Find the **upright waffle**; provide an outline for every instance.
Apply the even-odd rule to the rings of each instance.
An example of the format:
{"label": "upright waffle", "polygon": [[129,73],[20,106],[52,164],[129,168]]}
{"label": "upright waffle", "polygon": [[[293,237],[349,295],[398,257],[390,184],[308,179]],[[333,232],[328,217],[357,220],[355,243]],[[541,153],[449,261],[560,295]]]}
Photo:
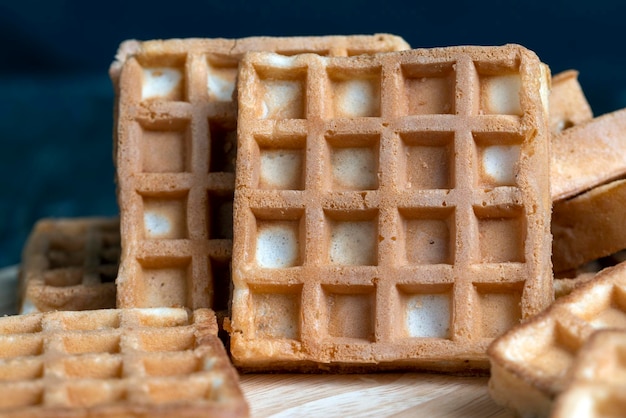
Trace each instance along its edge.
{"label": "upright waffle", "polygon": [[559,298],[549,309],[503,335],[490,346],[488,352],[491,362],[491,378],[489,384],[491,396],[499,403],[514,409],[522,416],[548,416],[554,398],[563,391],[571,376],[572,365],[577,354],[593,332],[600,329],[611,328],[626,329],[626,262],[606,269],[596,275],[594,279],[575,288],[569,295]]}
{"label": "upright waffle", "polygon": [[551,415],[552,418],[569,418],[574,417],[597,418],[616,417],[623,416],[626,406],[626,331],[598,331],[590,338],[576,358],[570,383],[567,388],[557,399],[554,410]]}
{"label": "upright waffle", "polygon": [[552,137],[551,170],[550,176],[553,202],[571,197],[613,180],[617,179],[626,175],[626,108],[621,110],[606,114],[567,129]]}
{"label": "upright waffle", "polygon": [[236,147],[236,104],[232,98],[239,59],[249,50],[269,50],[288,55],[305,52],[333,55],[351,55],[407,49],[408,45],[401,38],[389,35],[341,36],[289,38],[197,39],[140,42],[130,41],[123,44],[110,72],[117,90],[115,162],[117,170],[118,200],[121,212],[122,253],[118,284],[118,307],[135,307],[186,306],[191,308],[212,307],[220,311],[227,307],[230,294],[230,263],[232,247],[232,212]]}
{"label": "upright waffle", "polygon": [[177,417],[247,417],[248,408],[238,385],[238,378],[229,361],[223,346],[217,336],[217,326],[213,312],[209,310],[198,310],[191,314],[183,309],[157,308],[153,309],[101,310],[76,312],[52,312],[0,318],[0,416],[5,417],[88,417],[123,417],[140,416]]}
{"label": "upright waffle", "polygon": [[425,49],[356,57],[322,57],[310,54],[285,57],[270,53],[248,53],[241,62],[239,76],[238,160],[235,192],[231,353],[236,364],[244,369],[369,368],[402,368],[464,371],[487,368],[486,346],[495,336],[546,307],[552,298],[550,259],[547,107],[547,70],[532,52],[514,44],[501,47],[461,47]]}
{"label": "upright waffle", "polygon": [[550,131],[553,135],[557,134],[566,129],[592,119],[593,115],[591,108],[578,81],[578,72],[574,70],[567,70],[553,76],[551,81],[550,104]]}
{"label": "upright waffle", "polygon": [[77,218],[73,219],[43,219],[36,224],[31,232],[23,251],[20,275],[20,312],[25,313],[56,310],[80,310],[114,308],[116,303],[116,290],[114,282],[117,274],[120,254],[120,234],[118,218]]}

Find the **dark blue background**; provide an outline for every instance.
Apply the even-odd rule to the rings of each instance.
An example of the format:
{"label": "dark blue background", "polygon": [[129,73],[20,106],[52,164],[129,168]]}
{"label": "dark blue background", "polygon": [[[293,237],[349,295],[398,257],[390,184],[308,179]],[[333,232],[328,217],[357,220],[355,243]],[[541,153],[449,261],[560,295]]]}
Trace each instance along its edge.
{"label": "dark blue background", "polygon": [[496,45],[515,42],[534,50],[556,73],[569,68],[580,70],[579,80],[596,115],[626,107],[626,55],[624,25],[626,18],[626,2],[600,0],[583,2],[574,0],[512,2],[498,1],[377,1],[312,1],[300,3],[288,0],[242,1],[109,1],[61,0],[8,2],[0,1],[0,267],[19,262],[21,248],[33,223],[41,217],[62,216],[113,215],[117,213],[112,156],[112,121],[113,93],[107,71],[119,43],[127,38],[146,39],[178,37],[239,37],[261,35],[291,36],[302,35],[393,33],[402,36],[414,47],[424,47],[466,44]]}

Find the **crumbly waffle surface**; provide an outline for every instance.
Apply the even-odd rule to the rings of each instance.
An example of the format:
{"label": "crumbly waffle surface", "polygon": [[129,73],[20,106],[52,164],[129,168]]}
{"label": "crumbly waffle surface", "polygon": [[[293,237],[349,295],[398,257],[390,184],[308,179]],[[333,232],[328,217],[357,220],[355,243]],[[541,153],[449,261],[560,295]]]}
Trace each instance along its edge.
{"label": "crumbly waffle surface", "polygon": [[515,44],[498,47],[460,47],[425,49],[357,57],[322,57],[310,54],[290,58],[268,53],[248,53],[241,62],[239,76],[238,164],[235,193],[231,351],[235,363],[244,369],[375,368],[410,368],[461,372],[488,368],[486,348],[495,336],[546,307],[552,299],[550,260],[547,95],[549,74],[533,53]]}
{"label": "crumbly waffle surface", "polygon": [[141,42],[131,41],[123,43],[110,71],[117,92],[115,161],[117,170],[118,200],[121,209],[122,253],[118,284],[118,307],[184,306],[191,308],[211,307],[221,311],[227,308],[230,291],[230,264],[232,249],[232,212],[235,171],[237,110],[233,95],[239,60],[247,50],[268,50],[287,55],[308,52],[330,55],[354,55],[410,48],[400,36],[381,35],[272,38],[262,37],[238,39],[185,39]]}
{"label": "crumbly waffle surface", "polygon": [[57,219],[49,218],[38,221],[32,230],[23,251],[20,275],[20,292],[19,309],[21,313],[40,312],[55,310],[80,310],[114,308],[116,304],[116,296],[115,279],[117,275],[120,253],[120,235],[118,218],[87,217],[89,218]]}
{"label": "crumbly waffle surface", "polygon": [[617,417],[623,415],[626,402],[626,331],[604,330],[593,334],[578,355],[574,365],[571,380],[566,390],[558,397],[551,415],[552,418],[560,418],[583,417],[590,418]]}
{"label": "crumbly waffle surface", "polygon": [[575,288],[569,295],[559,298],[544,312],[501,336],[489,347],[488,352],[491,362],[491,378],[489,382],[490,393],[498,403],[508,406],[517,411],[522,416],[547,416],[552,406],[554,398],[563,391],[571,377],[576,356],[592,334],[598,330],[610,328],[626,329],[626,262],[613,267],[607,268],[597,274],[595,278]]}
{"label": "crumbly waffle surface", "polygon": [[157,308],[153,309],[109,309],[75,312],[50,312],[0,318],[0,417],[52,417],[56,416],[83,417],[105,416],[110,417],[143,416],[178,417],[185,416],[243,417],[248,415],[248,408],[238,385],[238,378],[216,333],[217,329],[214,313],[206,308],[192,312],[183,309]]}

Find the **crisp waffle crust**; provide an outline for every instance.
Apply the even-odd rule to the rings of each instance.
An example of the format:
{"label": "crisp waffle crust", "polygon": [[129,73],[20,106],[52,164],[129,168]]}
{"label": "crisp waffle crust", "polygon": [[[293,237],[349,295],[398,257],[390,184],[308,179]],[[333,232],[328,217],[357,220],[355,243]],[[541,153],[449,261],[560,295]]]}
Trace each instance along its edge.
{"label": "crisp waffle crust", "polygon": [[[572,377],[573,369],[578,353],[595,331],[610,328],[626,329],[626,262],[599,272],[593,279],[577,287],[568,295],[557,299],[550,308],[500,337],[489,348],[492,375],[489,384],[491,396],[499,403],[510,407],[515,410],[522,416],[547,416],[556,396],[562,392]],[[528,400],[532,394],[532,401]]]}
{"label": "crisp waffle crust", "polygon": [[626,403],[626,331],[605,330],[594,333],[577,356],[572,371],[572,378],[567,388],[558,398],[551,416],[553,418],[572,418],[579,417],[590,418],[613,417],[622,416]]}
{"label": "crisp waffle crust", "polygon": [[407,42],[396,36],[382,34],[367,36],[292,37],[282,38],[258,37],[239,39],[179,39],[141,42],[129,41],[122,44],[110,73],[117,90],[115,157],[117,171],[118,199],[121,212],[122,250],[117,299],[119,307],[147,307],[182,306],[193,308],[210,307],[221,311],[227,309],[230,292],[230,266],[233,233],[232,222],[236,148],[237,107],[233,97],[239,60],[246,51],[270,50],[289,56],[302,52],[346,56],[407,49]]}
{"label": "crisp waffle crust", "polygon": [[153,309],[111,309],[75,312],[52,312],[0,318],[0,417],[54,417],[58,416],[87,417],[103,416],[112,417],[143,416],[178,417],[242,417],[248,415],[248,408],[238,385],[238,378],[217,335],[217,326],[214,314],[209,310],[197,310],[192,313],[183,309],[157,308]]}
{"label": "crisp waffle crust", "polygon": [[593,119],[593,112],[578,81],[578,72],[574,70],[567,70],[553,76],[551,80],[550,105],[550,131],[552,135],[556,135],[569,128]]}
{"label": "crisp waffle crust", "polygon": [[501,47],[456,47],[395,52],[355,57],[322,57],[310,54],[286,57],[270,53],[248,53],[242,60],[239,73],[238,159],[235,186],[231,352],[237,366],[248,369],[295,369],[338,368],[344,370],[403,368],[465,372],[487,368],[486,347],[493,338],[546,307],[552,299],[550,259],[547,103],[549,73],[533,53],[515,44]]}
{"label": "crisp waffle crust", "polygon": [[65,310],[69,311],[114,308],[116,304],[116,289],[114,281],[117,275],[120,255],[120,234],[118,218],[92,218],[56,219],[41,219],[33,228],[23,251],[20,276],[20,292],[19,309],[21,313],[42,312],[54,310]]}
{"label": "crisp waffle crust", "polygon": [[553,151],[551,155],[551,174],[552,197],[555,202],[572,197],[603,184],[622,177],[626,174],[626,144],[623,133],[626,129],[626,109],[621,109],[600,116],[576,125],[553,136],[552,141]]}
{"label": "crisp waffle crust", "polygon": [[601,185],[570,199],[555,203],[552,220],[553,244],[553,252],[552,259],[555,273],[565,272],[579,268],[587,263],[612,255],[626,248],[626,235],[624,229],[626,227],[624,209],[621,203],[626,200],[626,180],[621,179]]}

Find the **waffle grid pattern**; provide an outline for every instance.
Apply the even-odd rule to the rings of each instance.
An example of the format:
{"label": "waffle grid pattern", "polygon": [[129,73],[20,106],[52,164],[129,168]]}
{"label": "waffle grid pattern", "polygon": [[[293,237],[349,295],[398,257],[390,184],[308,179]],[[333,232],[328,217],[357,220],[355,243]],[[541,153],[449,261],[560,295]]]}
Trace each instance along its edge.
{"label": "waffle grid pattern", "polygon": [[193,416],[205,416],[217,407],[218,416],[241,416],[233,413],[245,405],[226,354],[215,334],[217,330],[214,314],[208,310],[198,310],[192,315],[181,309],[154,309],[104,310],[76,312],[53,312],[1,318],[0,326],[0,416],[24,416],[34,412],[41,416],[54,416],[61,412],[78,414],[87,411],[115,416],[125,416],[131,411],[171,416],[191,412]]}
{"label": "waffle grid pattern", "polygon": [[533,389],[539,389],[547,398],[552,398],[563,391],[567,384],[577,355],[595,331],[609,328],[626,329],[626,277],[624,273],[626,266],[618,266],[604,271],[591,281],[582,285],[569,295],[557,300],[546,313],[534,318],[523,326],[505,335],[490,347],[490,355],[496,364],[523,378],[527,382],[532,382]]}
{"label": "waffle grid pattern", "polygon": [[[241,367],[275,361],[352,362],[391,362],[404,360],[423,365],[423,360],[455,359],[457,368],[470,358],[486,368],[484,350],[488,341],[523,318],[538,312],[549,300],[547,284],[549,262],[539,257],[547,223],[539,208],[548,187],[534,189],[528,181],[530,167],[541,171],[546,165],[545,138],[533,138],[533,123],[543,123],[543,105],[537,88],[533,93],[528,73],[539,70],[539,63],[517,47],[508,47],[502,59],[492,60],[493,50],[422,50],[349,59],[305,55],[288,59],[273,54],[249,53],[242,62],[239,75],[239,160],[251,163],[238,169],[235,196],[235,235],[233,275],[234,284],[232,354]],[[521,78],[521,90],[512,89],[513,103],[499,103],[491,98],[489,83],[507,82]],[[493,152],[505,167],[496,176],[490,172],[488,154]]]}
{"label": "waffle grid pattern", "polygon": [[43,219],[36,224],[25,247],[21,271],[22,288],[21,313],[27,313],[33,311],[102,309],[115,307],[115,280],[118,270],[120,254],[120,241],[119,218],[78,218],[76,219]]}
{"label": "waffle grid pattern", "polygon": [[236,105],[232,98],[239,59],[247,50],[271,50],[286,54],[295,54],[303,51],[336,55],[348,55],[409,48],[405,42],[398,38],[385,35],[373,36],[301,38],[247,38],[239,40],[201,40],[197,39],[142,43],[137,52],[126,59],[119,76],[117,161],[118,197],[122,209],[123,251],[118,294],[118,307],[186,306],[192,308],[212,307],[217,310],[226,310],[230,294],[230,264],[232,248],[232,211],[236,149]]}
{"label": "waffle grid pattern", "polygon": [[626,399],[624,395],[626,371],[626,331],[604,330],[595,332],[578,355],[575,362],[572,379],[567,388],[558,398],[552,416],[556,418],[563,418],[577,415],[592,417],[619,416],[626,405]]}

